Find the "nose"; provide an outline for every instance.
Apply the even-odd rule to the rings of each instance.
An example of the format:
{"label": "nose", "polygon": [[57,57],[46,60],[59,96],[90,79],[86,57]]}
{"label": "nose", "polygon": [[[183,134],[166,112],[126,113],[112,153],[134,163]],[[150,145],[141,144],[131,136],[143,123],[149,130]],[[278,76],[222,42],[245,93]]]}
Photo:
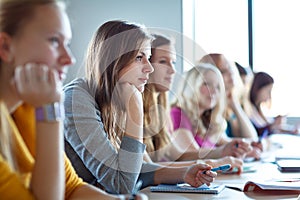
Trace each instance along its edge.
{"label": "nose", "polygon": [[170,74],[174,74],[176,71],[175,66],[172,64],[171,64],[168,71]]}
{"label": "nose", "polygon": [[217,87],[212,86],[208,86],[208,88],[211,94],[216,94],[217,89],[215,88]]}
{"label": "nose", "polygon": [[75,64],[76,62],[76,60],[71,51],[68,47],[64,47],[66,48],[63,48],[62,53],[60,59],[60,64],[62,64],[64,66],[71,66]]}
{"label": "nose", "polygon": [[146,63],[143,68],[143,73],[149,73],[149,74],[153,72],[154,70],[154,69],[150,62],[149,61],[148,59],[146,62]]}

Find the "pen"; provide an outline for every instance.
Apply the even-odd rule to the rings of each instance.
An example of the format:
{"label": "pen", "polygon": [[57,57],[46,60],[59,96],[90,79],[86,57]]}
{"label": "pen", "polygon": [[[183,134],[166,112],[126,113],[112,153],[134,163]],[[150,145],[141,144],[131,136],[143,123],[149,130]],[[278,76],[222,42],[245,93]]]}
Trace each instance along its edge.
{"label": "pen", "polygon": [[[223,171],[223,172],[228,170],[232,167],[231,166],[230,164],[224,164],[226,165],[222,165],[218,167],[214,168],[213,168],[209,171]],[[201,172],[204,174],[207,172],[205,171]]]}
{"label": "pen", "polygon": [[128,199],[130,200],[134,200],[136,196],[136,195],[141,188],[143,182],[141,181],[143,180],[139,180],[136,184],[134,188],[133,193],[132,193],[130,198]]}
{"label": "pen", "polygon": [[261,143],[263,139],[267,137],[268,134],[268,130],[266,129],[265,128],[262,134],[259,138],[258,144],[259,143]]}

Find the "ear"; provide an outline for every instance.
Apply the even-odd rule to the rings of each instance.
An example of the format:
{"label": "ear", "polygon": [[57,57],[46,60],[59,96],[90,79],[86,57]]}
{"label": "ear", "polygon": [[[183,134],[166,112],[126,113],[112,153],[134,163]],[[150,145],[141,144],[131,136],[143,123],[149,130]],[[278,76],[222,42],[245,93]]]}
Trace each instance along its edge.
{"label": "ear", "polygon": [[0,32],[0,57],[2,61],[6,62],[10,62],[12,60],[11,49],[10,44],[11,46],[11,35],[10,37],[7,33],[3,32]]}

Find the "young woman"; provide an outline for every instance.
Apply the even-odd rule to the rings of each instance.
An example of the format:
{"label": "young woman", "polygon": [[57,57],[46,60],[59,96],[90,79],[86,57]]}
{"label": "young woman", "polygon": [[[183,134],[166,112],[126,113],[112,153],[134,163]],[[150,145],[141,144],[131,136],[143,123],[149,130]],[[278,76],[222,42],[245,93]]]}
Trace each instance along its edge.
{"label": "young woman", "polygon": [[150,45],[152,38],[142,26],[124,21],[107,21],[100,26],[90,43],[85,64],[86,74],[85,78],[76,79],[64,87],[66,117],[65,126],[66,151],[78,173],[83,179],[100,187],[111,193],[131,193],[137,180],[140,179],[144,182],[142,187],[162,183],[169,183],[186,182],[196,187],[205,183],[210,185],[217,173],[209,172],[205,174],[200,173],[212,167],[203,164],[178,168],[163,167],[149,163],[143,163],[143,158],[145,147],[143,143],[143,110],[142,93],[149,78],[149,74],[153,72],[153,68],[148,60],[151,52]]}
{"label": "young woman", "polygon": [[289,129],[284,127],[284,116],[276,116],[273,120],[267,118],[262,110],[261,105],[271,100],[271,93],[273,88],[274,80],[268,73],[264,72],[258,72],[254,73],[254,77],[252,83],[249,96],[251,107],[247,112],[249,117],[257,131],[258,135],[261,136],[265,130],[268,134],[277,133],[290,133],[294,134],[298,133],[298,129],[290,127]]}
{"label": "young woman", "polygon": [[[0,94],[0,195],[2,199],[124,199],[126,196],[116,196],[110,195],[99,189],[83,182],[76,174],[70,163],[64,155],[62,125],[64,113],[61,104],[62,99],[61,90],[61,84],[68,66],[72,65],[74,61],[69,48],[71,37],[71,31],[70,24],[63,5],[54,0],[11,0],[0,2]],[[21,103],[26,103],[27,107],[20,107]],[[10,115],[17,109],[13,119]]]}
{"label": "young woman", "polygon": [[215,53],[211,53],[202,57],[200,61],[202,63],[209,63],[217,67],[221,73],[224,81],[226,96],[226,110],[225,116],[227,124],[226,133],[229,137],[234,137],[245,138],[251,142],[253,150],[247,155],[254,158],[259,159],[263,148],[261,143],[257,142],[258,140],[256,131],[249,118],[243,109],[238,98],[234,88],[236,80],[237,80],[238,74],[234,73],[234,70],[227,59],[223,54]]}
{"label": "young woman", "polygon": [[[180,83],[176,94],[177,100],[172,104],[171,115],[173,121],[174,129],[180,131],[184,130],[189,131],[192,133],[197,145],[190,147],[196,149],[200,148],[200,155],[204,158],[221,158],[225,156],[234,156],[242,159],[251,149],[248,143],[245,142],[241,139],[230,140],[225,134],[226,122],[224,117],[225,107],[225,91],[222,76],[218,69],[213,66],[214,65],[200,63],[200,64],[190,69]],[[181,133],[176,135],[182,146],[188,147],[191,142],[187,140],[187,144],[184,139],[190,135]]]}
{"label": "young woman", "polygon": [[[241,169],[242,164],[242,160],[231,157],[226,157],[219,159],[214,159],[200,160],[199,150],[187,152],[179,147],[176,143],[172,133],[173,131],[172,123],[170,117],[169,110],[168,93],[171,88],[175,71],[174,64],[176,61],[176,54],[174,41],[162,35],[155,34],[151,46],[151,56],[150,61],[154,69],[154,72],[150,74],[148,83],[146,84],[144,94],[143,92],[144,112],[144,142],[147,146],[147,151],[150,157],[151,161],[158,162],[162,164],[176,166],[190,165],[196,162],[204,162],[213,166],[213,167],[224,164],[231,164],[233,168],[236,167]],[[181,161],[184,160],[192,160],[194,161],[180,162],[173,162],[176,161]]]}

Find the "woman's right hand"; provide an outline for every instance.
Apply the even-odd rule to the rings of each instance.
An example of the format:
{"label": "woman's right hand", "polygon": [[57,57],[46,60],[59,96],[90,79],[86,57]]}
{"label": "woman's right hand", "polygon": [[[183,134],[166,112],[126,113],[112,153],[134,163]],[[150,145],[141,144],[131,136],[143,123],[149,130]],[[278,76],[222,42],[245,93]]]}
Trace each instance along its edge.
{"label": "woman's right hand", "polygon": [[42,105],[61,101],[62,95],[61,91],[62,85],[59,79],[57,71],[53,70],[46,66],[38,64],[29,63],[24,66],[20,66],[15,69],[14,79],[12,83],[16,89],[20,99],[25,102],[35,107],[38,107]]}
{"label": "woman's right hand", "polygon": [[125,110],[126,114],[126,120],[125,135],[126,135],[138,140],[138,141],[143,142],[143,104],[142,95],[140,91],[133,85],[127,82],[122,82],[124,83],[119,83],[116,87],[118,92],[118,96],[114,95],[113,98],[120,98],[114,101],[118,101]]}
{"label": "woman's right hand", "polygon": [[242,139],[233,139],[232,141],[228,143],[221,146],[222,150],[222,156],[233,156],[238,158],[242,158],[243,159],[252,149],[251,145],[247,142],[246,142]]}
{"label": "woman's right hand", "polygon": [[116,91],[120,94],[118,95],[113,95],[113,97],[118,98],[119,98],[120,103],[125,110],[128,111],[136,109],[138,109],[138,111],[143,112],[143,104],[142,95],[140,91],[133,85],[127,82],[122,82],[124,83],[118,83],[116,87],[117,89]]}

